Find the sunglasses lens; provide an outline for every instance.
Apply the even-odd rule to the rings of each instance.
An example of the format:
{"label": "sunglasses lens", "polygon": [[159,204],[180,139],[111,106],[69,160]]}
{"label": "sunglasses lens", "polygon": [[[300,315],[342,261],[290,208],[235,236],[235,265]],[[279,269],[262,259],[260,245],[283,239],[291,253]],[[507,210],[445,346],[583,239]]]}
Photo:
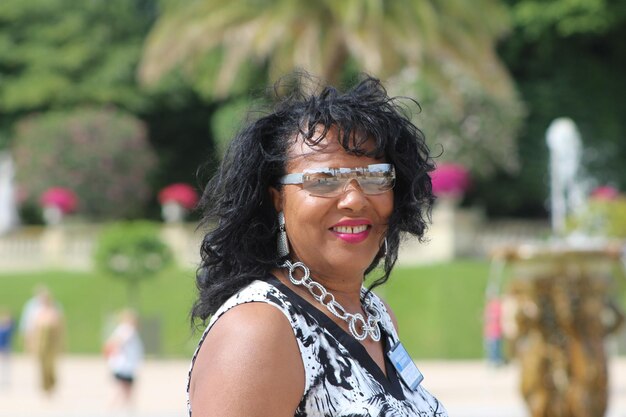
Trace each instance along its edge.
{"label": "sunglasses lens", "polygon": [[378,169],[372,171],[366,170],[357,172],[336,174],[328,171],[311,173],[305,173],[303,177],[303,188],[312,195],[323,197],[332,197],[337,196],[344,192],[347,184],[352,180],[356,180],[361,190],[368,195],[374,195],[383,193],[393,188],[395,181],[395,175],[392,166],[385,170]]}
{"label": "sunglasses lens", "polygon": [[380,194],[393,188],[395,182],[393,177],[389,176],[383,177],[370,177],[360,178],[358,181],[361,188],[365,194],[372,195]]}
{"label": "sunglasses lens", "polygon": [[305,176],[303,183],[303,188],[312,195],[317,196],[335,196],[340,194],[346,181],[341,180],[334,176],[326,177],[313,176],[311,177]]}

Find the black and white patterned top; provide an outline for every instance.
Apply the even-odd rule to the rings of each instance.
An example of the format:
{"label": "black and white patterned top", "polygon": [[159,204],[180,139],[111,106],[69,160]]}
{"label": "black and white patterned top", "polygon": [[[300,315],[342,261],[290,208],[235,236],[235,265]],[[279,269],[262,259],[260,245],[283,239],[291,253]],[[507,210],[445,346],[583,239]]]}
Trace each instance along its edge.
{"label": "black and white patterned top", "polygon": [[[415,392],[409,389],[399,378],[394,367],[386,357],[387,378],[362,345],[327,316],[274,277],[267,281],[255,281],[233,296],[215,313],[202,336],[192,360],[187,383],[187,400],[189,416],[191,417],[191,409],[189,401],[189,383],[193,366],[200,347],[213,324],[228,310],[240,304],[251,302],[263,302],[275,306],[284,314],[291,324],[300,350],[305,372],[305,386],[304,393],[294,417],[404,417],[420,416],[447,417],[447,412],[437,399],[419,385]],[[374,304],[382,314],[381,326],[385,357],[390,347],[398,341],[398,336],[385,306],[377,296],[371,294]]]}

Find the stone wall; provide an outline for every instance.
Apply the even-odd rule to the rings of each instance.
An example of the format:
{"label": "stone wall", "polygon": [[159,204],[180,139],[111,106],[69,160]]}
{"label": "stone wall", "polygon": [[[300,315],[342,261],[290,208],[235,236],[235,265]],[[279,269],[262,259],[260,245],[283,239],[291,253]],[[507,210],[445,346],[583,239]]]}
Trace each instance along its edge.
{"label": "stone wall", "polygon": [[[523,243],[540,241],[549,235],[549,226],[547,222],[516,220],[487,221],[479,209],[460,209],[453,205],[438,205],[433,212],[433,222],[427,233],[425,242],[421,243],[414,239],[409,239],[402,244],[398,261],[398,265],[415,265],[450,261],[462,257],[487,257],[495,248]],[[63,225],[48,227],[33,226],[23,227],[0,237],[0,272],[25,271],[52,269],[87,271],[93,268],[92,257],[96,239],[100,229],[99,225]],[[172,249],[179,265],[193,270],[199,262],[199,248],[203,232],[196,230],[196,224],[163,224],[162,237]]]}

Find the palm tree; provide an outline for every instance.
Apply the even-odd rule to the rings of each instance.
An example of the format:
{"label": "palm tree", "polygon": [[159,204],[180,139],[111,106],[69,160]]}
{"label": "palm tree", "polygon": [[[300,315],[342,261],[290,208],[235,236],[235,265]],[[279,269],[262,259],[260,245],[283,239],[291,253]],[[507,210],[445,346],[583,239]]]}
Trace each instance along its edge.
{"label": "palm tree", "polygon": [[187,0],[166,11],[157,22],[147,40],[139,72],[140,80],[146,84],[154,83],[179,66],[194,76],[198,76],[199,63],[211,53],[220,60],[213,82],[213,95],[219,98],[228,95],[243,67],[251,64],[267,66],[269,79],[273,80],[294,69],[304,69],[336,84],[350,59],[361,69],[382,78],[396,75],[404,68],[417,68],[430,83],[451,92],[449,66],[460,68],[481,84],[486,91],[502,97],[514,97],[514,91],[509,77],[494,52],[494,43],[508,26],[508,16],[505,8],[496,0],[229,0]]}

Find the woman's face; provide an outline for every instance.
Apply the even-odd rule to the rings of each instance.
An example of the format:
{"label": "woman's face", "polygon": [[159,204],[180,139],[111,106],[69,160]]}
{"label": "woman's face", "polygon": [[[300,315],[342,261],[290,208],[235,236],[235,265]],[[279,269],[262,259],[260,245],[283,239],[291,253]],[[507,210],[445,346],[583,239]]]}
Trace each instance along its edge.
{"label": "woman's face", "polygon": [[[341,194],[335,197],[322,197],[311,195],[298,184],[283,185],[281,191],[272,188],[272,194],[277,211],[283,210],[292,259],[303,261],[318,276],[329,276],[345,271],[364,273],[380,249],[387,229],[388,221],[393,209],[393,189],[376,195],[368,195],[363,192],[356,181],[352,180]],[[307,169],[328,167],[333,168],[355,168],[385,162],[383,159],[377,159],[365,156],[357,156],[346,153],[337,141],[337,132],[332,128],[318,146],[312,148],[300,141],[296,142],[289,151],[290,160],[287,165],[287,173],[300,173]]]}

